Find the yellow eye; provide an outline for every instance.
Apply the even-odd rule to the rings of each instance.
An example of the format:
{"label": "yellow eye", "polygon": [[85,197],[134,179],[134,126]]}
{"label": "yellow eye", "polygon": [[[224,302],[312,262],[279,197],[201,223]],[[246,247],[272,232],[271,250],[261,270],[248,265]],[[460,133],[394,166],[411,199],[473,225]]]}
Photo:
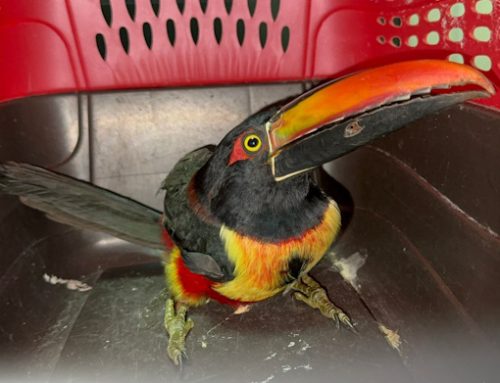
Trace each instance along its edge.
{"label": "yellow eye", "polygon": [[258,151],[261,147],[262,146],[262,142],[259,136],[255,134],[250,134],[244,138],[244,148],[249,152],[254,153]]}

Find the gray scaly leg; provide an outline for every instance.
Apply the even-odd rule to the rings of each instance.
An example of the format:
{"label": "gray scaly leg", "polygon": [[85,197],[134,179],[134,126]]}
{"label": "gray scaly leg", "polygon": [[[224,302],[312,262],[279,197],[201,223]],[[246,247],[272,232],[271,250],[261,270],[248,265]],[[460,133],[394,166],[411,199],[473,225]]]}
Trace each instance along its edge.
{"label": "gray scaly leg", "polygon": [[290,289],[294,291],[293,297],[297,300],[305,303],[311,307],[319,310],[322,314],[328,318],[335,320],[338,328],[340,322],[350,330],[355,331],[355,329],[349,317],[338,307],[333,304],[328,297],[326,291],[319,285],[320,284],[307,274],[302,274],[298,280],[294,282]]}
{"label": "gray scaly leg", "polygon": [[185,339],[189,332],[194,327],[194,323],[190,318],[186,319],[186,314],[188,309],[187,305],[180,303],[175,304],[174,299],[167,299],[166,303],[164,321],[164,326],[169,336],[169,340],[167,350],[168,355],[175,365],[181,365],[183,356],[185,356]]}

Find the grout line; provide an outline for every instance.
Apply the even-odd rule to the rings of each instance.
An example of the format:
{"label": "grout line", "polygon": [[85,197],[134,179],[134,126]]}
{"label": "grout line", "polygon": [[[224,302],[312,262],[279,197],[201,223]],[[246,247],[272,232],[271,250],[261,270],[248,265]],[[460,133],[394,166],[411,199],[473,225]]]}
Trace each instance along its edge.
{"label": "grout line", "polygon": [[93,118],[93,99],[91,94],[87,94],[87,118],[88,136],[89,164],[88,162],[89,168],[89,178],[90,182],[94,183],[95,179],[95,161],[94,157],[95,153],[94,146],[94,138],[95,140],[93,129],[94,129]]}
{"label": "grout line", "polygon": [[76,157],[80,154],[80,151],[84,143],[83,137],[84,131],[82,124],[83,120],[82,105],[81,95],[77,93],[76,97],[77,109],[77,129],[78,135],[76,143],[74,147],[68,157],[61,162],[56,165],[56,169],[57,168],[61,167],[69,163]]}

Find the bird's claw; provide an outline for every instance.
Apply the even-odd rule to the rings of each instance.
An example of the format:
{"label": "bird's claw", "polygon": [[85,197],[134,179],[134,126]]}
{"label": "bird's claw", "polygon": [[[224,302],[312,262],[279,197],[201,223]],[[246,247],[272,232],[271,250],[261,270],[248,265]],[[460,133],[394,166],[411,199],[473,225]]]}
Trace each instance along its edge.
{"label": "bird's claw", "polygon": [[337,315],[334,316],[335,324],[338,331],[340,328],[340,323],[339,316]]}
{"label": "bird's claw", "polygon": [[338,307],[330,301],[325,290],[312,278],[306,274],[301,276],[292,287],[296,291],[292,294],[295,299],[305,303],[311,307],[317,309],[326,317],[334,320],[334,321],[338,330],[341,324],[352,332],[357,333],[357,332],[352,322],[347,314],[345,313]]}
{"label": "bird's claw", "polygon": [[182,368],[182,363],[183,359],[187,359],[187,356],[185,348],[185,340],[187,335],[194,325],[194,323],[190,318],[186,319],[187,306],[179,304],[176,311],[174,300],[168,299],[166,302],[164,322],[164,326],[169,336],[169,340],[167,348],[167,354],[174,364]]}
{"label": "bird's claw", "polygon": [[337,315],[337,317],[344,326],[346,328],[352,332],[357,335],[359,333],[358,332],[355,326],[352,322],[348,315],[341,311]]}

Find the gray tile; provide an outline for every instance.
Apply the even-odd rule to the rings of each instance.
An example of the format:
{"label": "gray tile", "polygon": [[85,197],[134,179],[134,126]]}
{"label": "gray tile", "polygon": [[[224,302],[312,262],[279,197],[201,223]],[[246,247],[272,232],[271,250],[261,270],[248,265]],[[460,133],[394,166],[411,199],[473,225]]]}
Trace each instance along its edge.
{"label": "gray tile", "polygon": [[285,99],[291,96],[297,95],[303,92],[303,83],[288,83],[286,84],[253,85],[249,86],[250,98],[250,107],[252,112],[256,112],[266,106],[280,100]]}

